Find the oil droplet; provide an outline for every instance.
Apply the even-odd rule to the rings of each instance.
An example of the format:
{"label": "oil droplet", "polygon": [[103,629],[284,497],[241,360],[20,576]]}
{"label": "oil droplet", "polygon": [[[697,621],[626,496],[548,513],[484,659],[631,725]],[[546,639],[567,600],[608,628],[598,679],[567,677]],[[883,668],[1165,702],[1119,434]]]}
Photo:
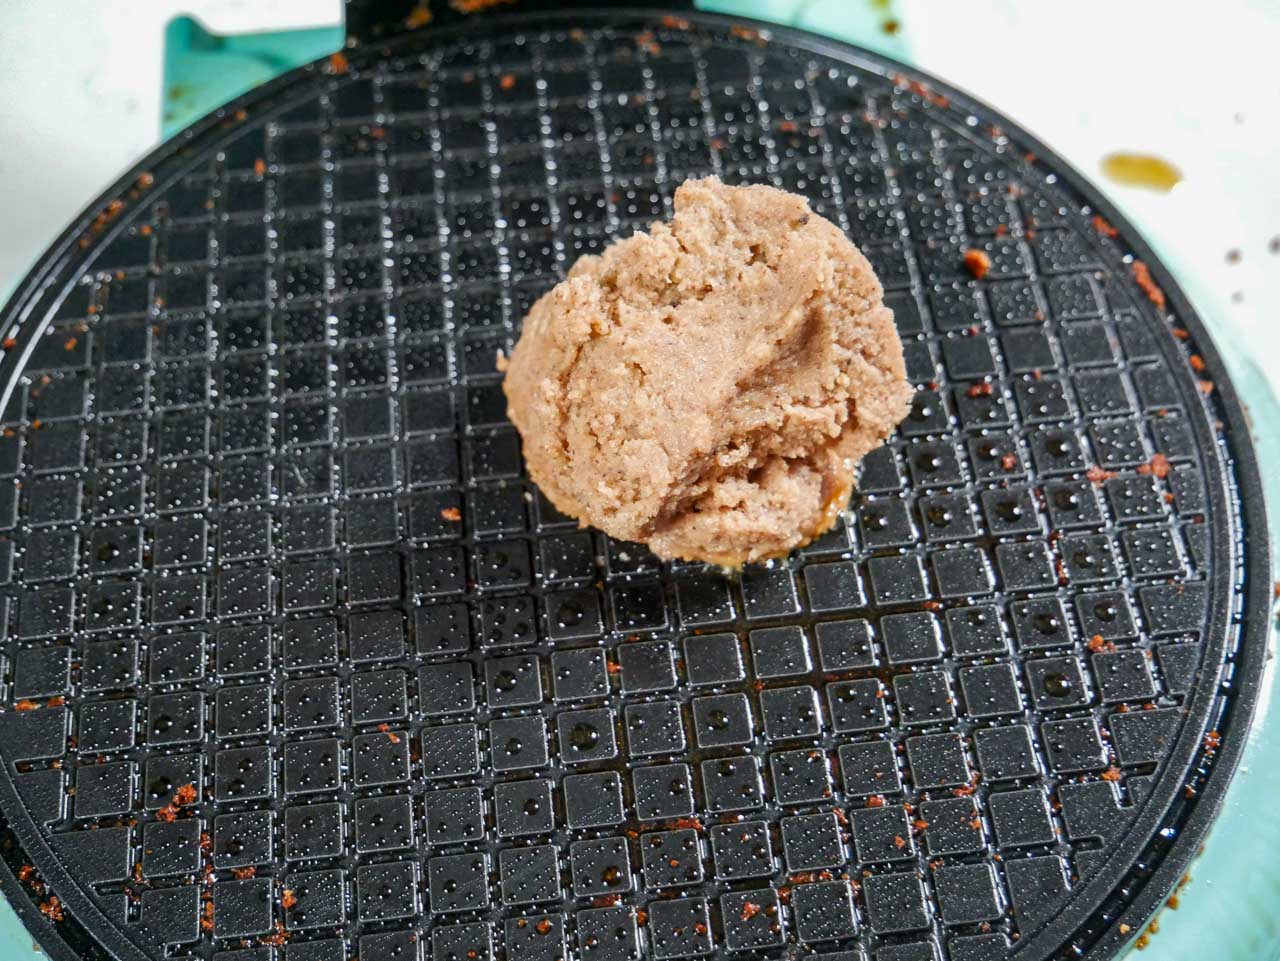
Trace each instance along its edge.
{"label": "oil droplet", "polygon": [[600,733],[594,726],[586,723],[580,723],[573,727],[570,734],[570,741],[575,750],[586,751],[595,747],[600,739]]}
{"label": "oil droplet", "polygon": [[1103,156],[1101,163],[1102,172],[1110,179],[1122,185],[1139,187],[1168,194],[1183,178],[1183,174],[1174,164],[1156,155],[1128,152],[1115,152]]}
{"label": "oil droplet", "polygon": [[1043,688],[1046,694],[1052,697],[1066,697],[1072,692],[1072,682],[1067,675],[1059,673],[1045,675],[1043,682]]}

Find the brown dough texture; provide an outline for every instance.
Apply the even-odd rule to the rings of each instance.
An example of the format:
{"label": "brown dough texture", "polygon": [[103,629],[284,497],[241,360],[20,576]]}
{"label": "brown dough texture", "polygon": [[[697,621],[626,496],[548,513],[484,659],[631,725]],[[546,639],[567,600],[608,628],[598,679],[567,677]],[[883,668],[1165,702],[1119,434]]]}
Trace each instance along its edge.
{"label": "brown dough texture", "polygon": [[559,510],[622,540],[643,542],[660,557],[706,561],[731,567],[788,553],[826,531],[850,498],[856,462],[890,434],[908,411],[913,389],[906,381],[902,348],[880,285],[865,257],[833,224],[812,212],[805,199],[768,186],[728,186],[708,178],[686,182],[676,190],[674,218],[576,261],[564,280],[533,304],[506,368],[505,389],[510,417],[520,432],[528,473]]}

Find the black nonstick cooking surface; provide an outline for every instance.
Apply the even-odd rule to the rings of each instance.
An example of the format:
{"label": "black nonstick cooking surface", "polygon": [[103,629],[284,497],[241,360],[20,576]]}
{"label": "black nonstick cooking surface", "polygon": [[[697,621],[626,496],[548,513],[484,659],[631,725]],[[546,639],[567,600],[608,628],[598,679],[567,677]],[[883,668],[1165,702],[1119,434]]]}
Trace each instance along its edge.
{"label": "black nonstick cooking surface", "polygon": [[[929,78],[845,45],[711,17],[616,11],[504,16],[415,34],[289,73],[180,135],[124,178],[44,258],[2,314],[0,507],[3,650],[0,789],[4,889],[45,949],[57,959],[611,961],[733,955],[971,961],[1112,956],[1172,888],[1203,836],[1232,771],[1255,702],[1269,589],[1258,477],[1239,404],[1197,317],[1139,237],[1052,153],[989,109]],[[741,573],[664,563],[560,517],[526,480],[493,365],[527,307],[579,256],[668,214],[675,185],[703,173],[800,191],[863,246],[887,288],[919,395],[896,437],[864,461],[858,493],[837,529],[786,562]],[[980,280],[962,262],[970,249],[991,259]]]}

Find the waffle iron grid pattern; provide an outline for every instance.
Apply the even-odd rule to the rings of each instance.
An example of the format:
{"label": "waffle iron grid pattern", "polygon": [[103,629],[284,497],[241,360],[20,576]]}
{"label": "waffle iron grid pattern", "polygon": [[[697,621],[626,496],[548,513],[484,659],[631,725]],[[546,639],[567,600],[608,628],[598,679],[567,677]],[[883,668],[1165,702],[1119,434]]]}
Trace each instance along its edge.
{"label": "waffle iron grid pattern", "polygon": [[[1232,642],[1209,615],[1233,589],[1209,542],[1234,523],[1211,489],[1224,466],[1196,441],[1206,402],[1165,361],[1172,338],[1092,228],[1034,159],[930,90],[746,32],[651,21],[612,27],[587,24],[430,43],[396,60],[314,70],[225,123],[230,133],[152,185],[127,215],[87,241],[95,255],[47,323],[33,319],[8,349],[25,351],[0,438],[6,673],[0,747],[40,834],[108,919],[149,955],[299,961],[525,958],[613,959],[844,952],[840,958],[983,960],[1026,946],[1102,863],[1158,783],[1182,726],[1209,727],[1189,706]],[[579,256],[669,213],[674,184],[707,173],[799,191],[860,244],[884,281],[919,394],[897,437],[865,460],[855,501],[836,529],[789,561],[730,577],[695,565],[660,565],[642,549],[575,528],[524,479],[493,364],[527,306]],[[968,248],[988,253],[991,272],[976,282],[961,264]]]}

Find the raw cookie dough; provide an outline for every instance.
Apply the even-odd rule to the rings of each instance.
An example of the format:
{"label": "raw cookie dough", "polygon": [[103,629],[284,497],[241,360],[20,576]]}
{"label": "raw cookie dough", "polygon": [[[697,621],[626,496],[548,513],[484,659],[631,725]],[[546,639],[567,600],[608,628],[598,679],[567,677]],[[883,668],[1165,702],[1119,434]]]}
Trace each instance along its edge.
{"label": "raw cookie dough", "polygon": [[730,567],[784,554],[825,532],[849,499],[856,462],[891,433],[908,410],[913,390],[905,380],[902,348],[880,285],[865,257],[833,224],[811,212],[805,199],[768,186],[731,187],[713,177],[685,182],[675,193],[675,218],[576,261],[566,279],[533,304],[509,361],[504,385],[510,417],[521,434],[528,473],[559,510],[622,540],[645,542],[659,557],[708,561]]}

